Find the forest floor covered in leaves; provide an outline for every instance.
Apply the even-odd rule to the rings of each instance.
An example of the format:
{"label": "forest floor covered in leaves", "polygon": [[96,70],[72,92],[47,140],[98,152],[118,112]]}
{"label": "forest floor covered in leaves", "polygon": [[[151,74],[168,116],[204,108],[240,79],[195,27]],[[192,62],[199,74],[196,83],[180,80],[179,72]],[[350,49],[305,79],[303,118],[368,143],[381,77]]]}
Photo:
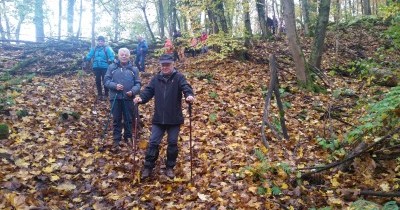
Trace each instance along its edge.
{"label": "forest floor covered in leaves", "polygon": [[[330,84],[325,93],[316,93],[303,90],[296,85],[294,66],[284,40],[278,39],[271,42],[256,43],[250,53],[250,61],[242,61],[232,57],[221,60],[214,60],[211,52],[177,63],[178,69],[184,73],[193,87],[196,95],[196,101],[193,106],[192,130],[193,150],[193,180],[190,179],[189,123],[186,104],[184,104],[185,122],[182,126],[179,144],[180,148],[175,179],[171,180],[163,175],[166,144],[164,140],[153,178],[141,183],[139,172],[143,163],[144,153],[150,133],[152,110],[152,103],[139,106],[144,126],[138,142],[139,150],[134,161],[132,149],[125,147],[118,153],[110,152],[111,129],[103,142],[100,137],[108,118],[110,103],[106,101],[96,101],[94,77],[90,72],[83,72],[45,76],[38,75],[8,88],[5,94],[15,100],[0,117],[0,121],[10,125],[11,133],[8,139],[0,140],[0,209],[25,209],[31,207],[42,209],[294,209],[318,208],[328,206],[339,209],[347,207],[360,198],[357,190],[366,189],[377,191],[398,191],[400,171],[398,164],[394,159],[377,162],[368,156],[354,159],[352,172],[326,171],[300,183],[295,179],[308,168],[336,161],[346,156],[344,151],[335,153],[322,147],[317,138],[329,138],[333,136],[343,140],[344,136],[364,113],[366,104],[380,99],[390,88],[374,85],[357,77],[347,77],[331,74],[326,75]],[[261,128],[265,96],[269,81],[268,55],[273,53],[278,57],[280,90],[285,109],[285,118],[290,140],[279,140],[267,129],[270,148],[265,148],[261,141]],[[337,54],[333,51],[334,35],[328,33],[327,50],[322,68],[327,73],[336,66],[342,66],[359,56],[373,57],[377,47],[382,45],[381,40],[360,29],[350,33],[355,36],[366,35],[357,42],[358,49],[354,49],[354,37],[341,36],[342,51]],[[151,75],[157,72],[157,61],[150,58],[146,73],[141,75],[144,86],[148,83]],[[366,199],[382,204],[393,199],[367,196]],[[387,62],[399,61],[398,52],[386,56]],[[328,117],[330,108],[337,108],[338,118]],[[271,108],[273,118],[279,116],[274,99]],[[102,144],[106,144],[104,152],[97,150]]]}

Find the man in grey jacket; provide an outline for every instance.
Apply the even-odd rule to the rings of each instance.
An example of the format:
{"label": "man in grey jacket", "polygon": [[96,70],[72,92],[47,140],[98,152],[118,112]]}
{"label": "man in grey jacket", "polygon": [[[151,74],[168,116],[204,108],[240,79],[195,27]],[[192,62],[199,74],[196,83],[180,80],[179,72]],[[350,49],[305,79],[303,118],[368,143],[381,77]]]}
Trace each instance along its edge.
{"label": "man in grey jacket", "polygon": [[110,89],[111,112],[113,116],[113,149],[118,151],[122,136],[122,118],[124,118],[124,139],[129,144],[132,138],[132,133],[133,105],[133,97],[140,92],[141,83],[138,69],[134,67],[129,60],[130,56],[130,51],[126,48],[121,48],[118,52],[118,59],[116,62],[109,66],[105,76],[105,86]]}

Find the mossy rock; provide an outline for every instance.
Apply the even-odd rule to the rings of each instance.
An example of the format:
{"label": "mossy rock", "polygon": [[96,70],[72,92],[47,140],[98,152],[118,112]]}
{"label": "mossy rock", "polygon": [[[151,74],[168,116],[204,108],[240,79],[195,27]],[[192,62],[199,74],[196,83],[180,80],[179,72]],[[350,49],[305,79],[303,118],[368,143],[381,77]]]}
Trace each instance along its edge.
{"label": "mossy rock", "polygon": [[7,139],[9,135],[9,128],[7,124],[0,124],[0,140],[3,139]]}

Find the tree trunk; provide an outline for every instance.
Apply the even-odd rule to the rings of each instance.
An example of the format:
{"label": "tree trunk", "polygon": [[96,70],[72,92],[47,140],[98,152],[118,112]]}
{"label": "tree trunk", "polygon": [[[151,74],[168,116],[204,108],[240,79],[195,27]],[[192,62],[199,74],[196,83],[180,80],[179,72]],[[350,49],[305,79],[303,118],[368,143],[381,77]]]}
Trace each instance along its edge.
{"label": "tree trunk", "polygon": [[250,10],[249,1],[250,0],[242,0],[243,10],[243,17],[245,29],[244,34],[245,42],[245,46],[248,47],[250,46],[250,39],[252,36],[251,22],[249,10]]}
{"label": "tree trunk", "polygon": [[68,0],[67,17],[67,33],[69,37],[72,37],[73,35],[73,31],[74,15],[74,9],[75,1],[77,0]]}
{"label": "tree trunk", "polygon": [[7,37],[7,39],[9,39],[10,41],[11,37],[11,31],[9,19],[6,12],[7,11],[5,1],[2,1],[3,5],[3,9],[2,7],[3,13],[5,24],[6,29],[5,33]]}
{"label": "tree trunk", "polygon": [[148,29],[153,43],[157,42],[156,41],[155,37],[151,29],[147,16],[146,12],[146,8],[144,6],[142,7],[141,8],[145,19],[146,25]]}
{"label": "tree trunk", "polygon": [[44,32],[44,27],[43,16],[44,18],[43,9],[43,0],[36,0],[35,3],[35,15],[34,19],[36,34],[36,41],[39,42],[44,42],[45,35]]}
{"label": "tree trunk", "polygon": [[318,19],[317,26],[316,24],[315,37],[313,47],[311,53],[310,61],[309,63],[314,66],[318,68],[320,68],[324,46],[324,41],[326,33],[326,29],[328,24],[331,0],[321,0],[320,3]]}
{"label": "tree trunk", "polygon": [[0,12],[0,32],[2,40],[5,40],[6,39],[4,29],[2,23],[2,15]]}
{"label": "tree trunk", "polygon": [[371,13],[370,0],[363,0],[363,7],[364,15],[371,15]]}
{"label": "tree trunk", "polygon": [[92,0],[92,21],[91,36],[92,36],[91,39],[91,47],[94,48],[95,46],[95,19],[96,15],[95,4],[96,0]]}
{"label": "tree trunk", "polygon": [[268,32],[267,27],[267,23],[265,17],[264,2],[266,1],[262,0],[256,0],[256,6],[258,14],[258,19],[260,27],[262,33],[262,37],[265,38],[269,35],[271,34],[269,33]]}
{"label": "tree trunk", "polygon": [[79,22],[76,36],[78,39],[81,35],[81,29],[82,17],[83,9],[83,5],[82,1],[84,0],[80,0],[80,4],[79,17]]}
{"label": "tree trunk", "polygon": [[309,29],[310,22],[309,15],[309,9],[308,0],[301,0],[302,12],[303,16],[304,32],[306,36],[310,36]]}
{"label": "tree trunk", "polygon": [[292,54],[294,62],[295,62],[296,74],[297,79],[300,86],[306,86],[306,87],[310,84],[310,80],[309,75],[307,71],[306,65],[303,53],[300,47],[300,43],[299,43],[296,31],[295,20],[294,1],[292,0],[285,0],[283,2],[284,20],[286,24],[286,32],[289,44],[289,48]]}
{"label": "tree trunk", "polygon": [[213,10],[209,8],[208,10],[207,8],[207,12],[209,17],[213,32],[213,34],[215,34],[219,33],[219,27],[218,25],[216,16],[214,14]]}
{"label": "tree trunk", "polygon": [[173,33],[176,29],[177,31],[177,13],[176,4],[176,0],[170,0],[170,9],[172,13],[172,17],[171,24],[170,34],[168,35],[172,36]]}
{"label": "tree trunk", "polygon": [[62,39],[61,38],[61,33],[62,17],[62,0],[59,0],[59,9],[58,24],[58,40]]}
{"label": "tree trunk", "polygon": [[224,6],[222,0],[214,0],[212,1],[216,3],[215,11],[216,11],[217,18],[218,17],[221,28],[224,33],[228,33],[228,29],[227,22],[225,17]]}
{"label": "tree trunk", "polygon": [[114,35],[114,40],[116,43],[119,39],[120,35],[120,26],[119,22],[120,12],[119,1],[114,1],[113,15],[113,19]]}
{"label": "tree trunk", "polygon": [[162,0],[158,0],[158,4],[159,16],[158,18],[159,22],[159,27],[160,35],[161,39],[164,39],[165,37],[165,32],[164,27],[165,29],[164,17],[165,19],[164,11],[163,2]]}

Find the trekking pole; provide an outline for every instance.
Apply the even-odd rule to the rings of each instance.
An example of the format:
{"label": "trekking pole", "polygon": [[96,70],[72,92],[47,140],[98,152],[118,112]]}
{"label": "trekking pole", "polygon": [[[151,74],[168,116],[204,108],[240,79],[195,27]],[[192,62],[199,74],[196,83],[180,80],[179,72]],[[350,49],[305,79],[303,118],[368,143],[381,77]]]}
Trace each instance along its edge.
{"label": "trekking pole", "polygon": [[135,178],[136,168],[136,159],[137,141],[137,137],[138,119],[138,103],[136,104],[134,104],[134,110],[133,110],[135,115],[134,130],[133,145],[133,178]]}
{"label": "trekking pole", "polygon": [[116,93],[114,98],[113,101],[111,108],[110,113],[109,115],[106,123],[101,136],[101,142],[104,142],[105,135],[107,130],[108,130],[108,127],[112,113],[116,100],[118,93]]}
{"label": "trekking pole", "polygon": [[193,158],[192,143],[192,104],[191,102],[187,105],[189,105],[189,129],[190,137],[189,135],[190,139],[190,172],[191,170],[190,177],[191,183],[193,183],[192,177],[193,171],[192,173],[193,169],[193,163],[192,156]]}

